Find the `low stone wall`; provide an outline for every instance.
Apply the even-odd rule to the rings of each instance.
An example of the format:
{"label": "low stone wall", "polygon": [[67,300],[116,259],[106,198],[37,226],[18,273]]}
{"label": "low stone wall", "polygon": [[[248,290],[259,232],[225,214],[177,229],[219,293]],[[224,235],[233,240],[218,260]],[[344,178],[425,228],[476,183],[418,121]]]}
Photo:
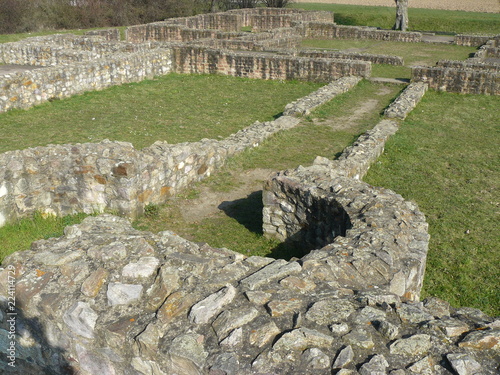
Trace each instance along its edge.
{"label": "low stone wall", "polygon": [[466,46],[470,46],[477,47],[481,46],[487,42],[495,37],[496,36],[490,35],[473,35],[459,34],[454,36],[454,44]]}
{"label": "low stone wall", "polygon": [[222,141],[204,140],[197,142],[171,145],[165,142],[157,142],[151,146],[140,151],[134,149],[130,143],[104,141],[96,144],[56,145],[9,152],[0,154],[0,225],[12,220],[39,212],[45,215],[56,215],[60,216],[81,212],[92,213],[108,210],[133,218],[142,214],[145,206],[150,203],[162,203],[169,197],[185,189],[191,184],[208,176],[216,169],[222,165],[227,158],[248,148],[257,146],[265,139],[276,132],[293,127],[299,123],[297,119],[285,116],[272,122],[258,123],[238,132]]}
{"label": "low stone wall", "polygon": [[450,68],[465,69],[481,70],[493,72],[497,72],[500,71],[500,64],[490,63],[481,61],[480,59],[473,58],[465,61],[443,60],[438,61],[436,65],[438,67]]}
{"label": "low stone wall", "polygon": [[254,26],[252,23],[253,16],[269,16],[273,17],[286,16],[293,16],[297,20],[309,22],[312,21],[316,22],[333,23],[334,21],[334,15],[332,12],[324,11],[306,11],[301,9],[287,8],[278,8],[258,7],[260,8],[231,10],[227,13],[233,13],[242,17],[243,27]]}
{"label": "low stone wall", "polygon": [[278,48],[294,49],[299,48],[302,38],[296,33],[295,29],[289,28],[284,28],[261,33],[244,33],[231,38],[203,39],[195,42],[194,44],[218,49],[225,49],[249,51],[266,51]]}
{"label": "low stone wall", "polygon": [[472,69],[468,67],[464,68],[438,67],[416,67],[412,69],[412,81],[424,82],[428,84],[430,88],[441,91],[469,94],[475,94],[500,95],[500,73],[493,71]]}
{"label": "low stone wall", "polygon": [[137,25],[128,27],[125,32],[127,42],[136,43],[141,43],[149,41],[172,41],[187,42],[199,39],[212,38],[217,39],[221,32],[213,29],[199,29],[191,28],[181,25],[171,24],[168,22],[159,22],[142,25]]}
{"label": "low stone wall", "polygon": [[389,41],[410,42],[422,42],[422,34],[418,32],[405,32],[389,30],[382,30],[371,27],[348,26],[326,23],[308,22],[302,24],[301,28],[303,37],[308,38],[318,38],[331,39],[335,38],[344,39],[368,39]]}
{"label": "low stone wall", "polygon": [[298,56],[318,58],[326,58],[343,59],[364,61],[368,61],[374,64],[386,64],[391,65],[400,66],[404,65],[404,59],[398,56],[383,55],[362,53],[345,52],[339,51],[311,50],[306,49],[298,51]]}
{"label": "low stone wall", "polygon": [[172,58],[171,51],[167,49],[155,49],[145,53],[115,54],[113,57],[75,63],[70,65],[31,70],[9,76],[0,77],[0,112],[15,108],[27,108],[50,100],[68,97],[86,91],[103,89],[114,85],[151,79],[156,76],[166,74],[172,71]]}
{"label": "low stone wall", "polygon": [[222,13],[198,15],[199,16],[169,19],[165,21],[128,27],[125,32],[127,41],[137,43],[148,41],[181,41],[186,42],[206,38],[225,39],[221,34],[240,32],[243,27],[251,27],[254,32],[266,31],[286,27],[291,27],[293,23],[311,20],[325,22],[333,22],[333,15],[329,12],[320,12],[278,8],[258,8],[250,9],[235,10]]}
{"label": "low stone wall", "polygon": [[427,84],[420,82],[415,82],[410,84],[398,98],[384,111],[384,115],[388,118],[394,118],[405,119],[408,114],[413,110],[420,101],[424,95],[428,88]]}
{"label": "low stone wall", "polygon": [[288,116],[307,115],[315,108],[331,100],[336,96],[346,92],[349,90],[361,81],[361,77],[354,77],[343,77],[323,87],[307,96],[286,105],[283,115]]}
{"label": "low stone wall", "polygon": [[160,45],[152,43],[135,44],[122,42],[109,42],[98,36],[91,36],[83,37],[70,34],[65,34],[61,35],[56,35],[28,38],[18,42],[0,44],[0,63],[11,64],[39,66],[46,66],[67,65],[75,62],[90,61],[112,56],[118,53],[145,53]]}
{"label": "low stone wall", "polygon": [[[272,122],[256,123],[220,141],[205,139],[199,142],[176,144],[172,145],[165,142],[158,142],[147,148],[137,151],[130,143],[104,141],[96,144],[59,145],[33,148],[0,154],[0,226],[7,222],[39,212],[45,215],[56,215],[60,216],[81,212],[90,213],[108,210],[133,218],[142,215],[145,205],[162,203],[169,197],[187,188],[191,184],[208,176],[223,164],[227,158],[249,148],[258,146],[265,139],[276,132],[288,129],[298,124],[299,120],[289,116],[283,116]],[[361,78],[351,77],[331,83],[328,87],[331,92],[346,91],[357,83]],[[300,106],[306,111],[318,105],[318,99],[311,101],[306,98]],[[325,90],[321,89],[307,97],[317,97],[324,102],[332,98],[321,93]]]}
{"label": "low stone wall", "polygon": [[371,73],[371,66],[370,62],[327,59],[318,59],[289,56],[278,56],[273,54],[242,52],[237,52],[218,50],[197,46],[178,46],[173,49],[174,68],[177,73],[202,74],[222,74],[250,78],[288,80],[293,79],[322,82],[328,82],[349,75],[365,77],[369,77]]}

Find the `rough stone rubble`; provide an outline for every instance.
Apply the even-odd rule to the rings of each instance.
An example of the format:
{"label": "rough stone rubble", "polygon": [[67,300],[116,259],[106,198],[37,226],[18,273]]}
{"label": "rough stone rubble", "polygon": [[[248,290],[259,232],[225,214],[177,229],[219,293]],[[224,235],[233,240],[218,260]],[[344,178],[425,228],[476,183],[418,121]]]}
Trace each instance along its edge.
{"label": "rough stone rubble", "polygon": [[[381,288],[367,286],[363,289],[332,278],[333,263],[322,262],[321,251],[313,252],[304,258],[289,261],[258,257],[247,257],[226,249],[216,249],[187,241],[170,232],[155,234],[134,230],[125,219],[105,215],[86,219],[82,224],[68,227],[63,238],[36,241],[30,250],[12,255],[5,264],[15,266],[17,281],[17,299],[22,306],[18,316],[18,371],[10,371],[3,359],[0,365],[5,373],[70,374],[70,368],[82,374],[318,374],[449,374],[495,374],[499,358],[500,322],[475,309],[453,309],[446,302],[433,298],[418,302],[404,302],[400,297]],[[6,315],[2,313],[1,344],[7,344]],[[4,284],[8,267],[0,275]]]}

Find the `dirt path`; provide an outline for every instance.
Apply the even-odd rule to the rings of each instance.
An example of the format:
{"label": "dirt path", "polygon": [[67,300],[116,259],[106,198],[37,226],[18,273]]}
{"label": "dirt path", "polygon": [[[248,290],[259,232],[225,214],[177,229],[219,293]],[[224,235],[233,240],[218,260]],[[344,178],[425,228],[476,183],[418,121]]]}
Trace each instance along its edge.
{"label": "dirt path", "polygon": [[[473,12],[479,12],[500,13],[500,2],[497,0],[409,0],[409,7],[412,8],[437,9],[450,10],[457,10]],[[395,0],[297,0],[297,2],[308,3],[346,4],[352,5],[381,6],[395,7]]]}
{"label": "dirt path", "polygon": [[234,201],[245,198],[255,192],[262,190],[263,184],[270,177],[278,171],[258,168],[256,169],[248,170],[237,176],[240,186],[228,192],[220,192],[214,191],[208,187],[203,185],[197,199],[179,200],[178,204],[184,220],[191,223],[198,222],[203,219],[219,213],[229,208]]}

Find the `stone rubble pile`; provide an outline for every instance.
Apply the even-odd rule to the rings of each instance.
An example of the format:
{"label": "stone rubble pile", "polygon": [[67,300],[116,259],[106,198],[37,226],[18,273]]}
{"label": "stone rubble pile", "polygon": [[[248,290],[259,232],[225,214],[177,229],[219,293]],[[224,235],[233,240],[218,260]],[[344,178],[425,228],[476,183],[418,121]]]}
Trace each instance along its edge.
{"label": "stone rubble pile", "polygon": [[[290,261],[259,257],[247,257],[226,249],[216,249],[187,241],[170,232],[154,234],[134,230],[126,220],[109,215],[88,218],[81,224],[66,228],[64,237],[34,242],[31,250],[13,254],[4,263],[4,269],[0,270],[1,292],[5,291],[6,273],[13,267],[17,280],[17,368],[11,369],[2,358],[0,367],[6,374],[101,374],[332,374],[496,374],[500,353],[500,322],[472,308],[454,309],[446,302],[433,298],[418,302],[407,301],[388,291],[368,285],[360,289],[333,278],[331,261],[321,265],[321,257],[314,254]],[[0,343],[8,342],[7,314],[0,314]],[[1,302],[4,309],[7,296],[2,294]],[[350,251],[346,245],[342,251]]]}

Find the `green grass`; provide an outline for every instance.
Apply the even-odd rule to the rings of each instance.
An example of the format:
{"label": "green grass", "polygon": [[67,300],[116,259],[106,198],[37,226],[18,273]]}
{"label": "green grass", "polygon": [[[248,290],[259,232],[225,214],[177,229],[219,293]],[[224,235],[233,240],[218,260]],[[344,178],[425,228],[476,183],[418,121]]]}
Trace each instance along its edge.
{"label": "green grass", "polygon": [[444,44],[424,43],[420,43],[416,44],[412,43],[369,40],[356,40],[334,39],[325,40],[313,39],[305,39],[302,43],[302,47],[319,49],[334,49],[346,51],[353,51],[365,53],[388,55],[394,55],[402,57],[404,61],[404,66],[396,66],[381,64],[372,64],[372,77],[400,78],[411,78],[411,70],[410,66],[419,65],[434,66],[437,61],[445,59],[450,60],[465,60],[475,53],[477,49],[473,47],[461,46]]}
{"label": "green grass", "polygon": [[[84,29],[62,30],[47,30],[36,32],[23,33],[11,34],[0,34],[0,43],[16,42],[30,37],[40,36],[44,36],[58,34],[67,34],[84,35],[84,33],[88,31],[94,30],[109,29],[107,28],[92,28],[90,29]],[[120,27],[116,27],[121,31],[121,39],[124,40],[125,36],[124,30],[127,28],[124,26]]]}
{"label": "green grass", "polygon": [[371,184],[392,189],[407,199],[415,201],[426,215],[431,236],[426,275],[422,297],[433,295],[448,300],[453,306],[473,306],[493,315],[500,315],[500,295],[498,291],[500,276],[500,243],[498,235],[500,170],[499,160],[500,128],[497,115],[500,99],[494,96],[464,95],[445,93],[428,92],[419,105],[404,122],[398,133],[389,140],[384,154],[370,170],[365,180]]}
{"label": "green grass", "polygon": [[63,229],[67,226],[79,223],[89,215],[85,214],[78,214],[61,217],[51,217],[45,218],[39,214],[35,214],[32,218],[22,219],[16,222],[7,224],[0,228],[0,258],[0,263],[8,255],[16,251],[29,249],[32,242],[42,239],[46,239],[52,237],[59,237],[63,235]]}
{"label": "green grass", "polygon": [[[198,242],[206,242],[215,247],[224,247],[250,255],[262,255],[285,258],[304,255],[302,250],[288,247],[275,241],[264,238],[262,234],[262,199],[260,191],[238,201],[228,214],[222,212],[195,222],[183,221],[178,202],[198,198],[200,190],[208,188],[216,192],[227,192],[239,186],[238,178],[250,169],[259,168],[278,170],[310,165],[318,154],[332,159],[337,156],[362,133],[376,124],[384,108],[398,95],[400,87],[377,84],[363,80],[358,86],[317,109],[296,128],[278,133],[264,142],[260,147],[248,150],[229,160],[226,166],[220,171],[196,186],[192,190],[161,207],[157,217],[141,217],[134,224],[138,229],[156,232],[169,229],[191,240]],[[378,103],[349,126],[345,126],[345,117],[351,115],[368,100],[375,97],[379,99]]]}
{"label": "green grass", "polygon": [[158,140],[174,143],[199,140],[203,138],[224,138],[256,121],[268,121],[279,115],[286,104],[317,89],[321,84],[302,82],[286,82],[255,80],[225,76],[169,74],[165,76],[135,84],[117,86],[101,91],[90,92],[63,100],[50,102],[25,110],[14,110],[0,114],[0,132],[2,136],[0,143],[0,152],[50,144],[96,142],[106,139],[130,142],[139,149],[150,145]]}
{"label": "green grass", "polygon": [[[496,34],[500,33],[500,14],[496,13],[486,13],[425,9],[418,9],[410,8],[408,14],[410,31],[423,31],[456,34]],[[395,7],[381,7],[333,4],[304,3],[296,3],[293,7],[311,10],[324,10],[334,12],[334,19],[336,23],[344,25],[379,27],[385,29],[390,29],[394,25],[395,17]]]}

